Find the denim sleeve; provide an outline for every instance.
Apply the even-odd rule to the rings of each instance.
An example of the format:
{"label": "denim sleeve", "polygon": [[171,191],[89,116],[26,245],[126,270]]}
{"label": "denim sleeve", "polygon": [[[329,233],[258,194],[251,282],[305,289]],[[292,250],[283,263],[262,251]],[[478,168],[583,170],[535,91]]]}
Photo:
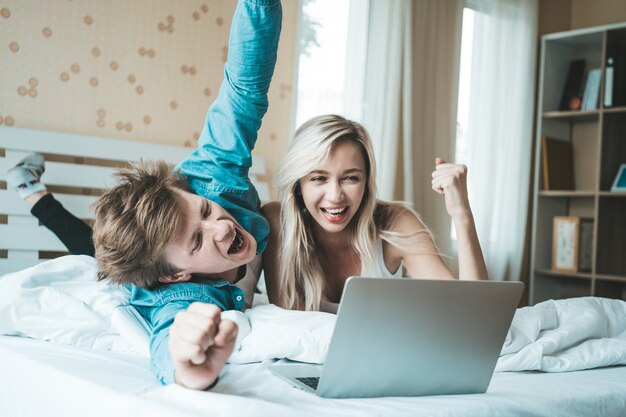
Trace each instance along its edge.
{"label": "denim sleeve", "polygon": [[197,149],[179,164],[179,168],[189,179],[192,189],[200,195],[209,196],[217,192],[235,193],[241,196],[248,194],[247,198],[241,198],[236,203],[249,206],[244,208],[257,211],[256,202],[258,195],[248,178],[248,172],[252,162],[251,153],[257,139],[257,132],[261,125],[261,120],[268,108],[268,92],[276,61],[282,16],[282,8],[279,0],[247,0],[238,2],[232,22],[228,48],[228,58],[224,71],[224,77],[217,98],[208,111]]}
{"label": "denim sleeve", "polygon": [[153,373],[155,374],[162,384],[170,384],[174,383],[174,368],[168,345],[169,339],[169,332],[175,316],[178,312],[186,310],[191,303],[187,301],[178,301],[169,303],[162,307],[152,310],[153,314],[151,321],[153,328],[150,343],[150,366]]}
{"label": "denim sleeve", "polygon": [[245,305],[244,292],[239,288],[225,282],[221,282],[214,285],[202,285],[190,283],[167,284],[166,288],[159,291],[159,296],[154,296],[153,292],[139,289],[133,292],[131,303],[144,318],[152,329],[150,340],[150,366],[152,371],[163,384],[169,384],[174,383],[174,367],[168,344],[170,335],[170,330],[176,314],[187,309],[194,302],[199,302],[217,305],[222,311],[233,310],[241,310]]}

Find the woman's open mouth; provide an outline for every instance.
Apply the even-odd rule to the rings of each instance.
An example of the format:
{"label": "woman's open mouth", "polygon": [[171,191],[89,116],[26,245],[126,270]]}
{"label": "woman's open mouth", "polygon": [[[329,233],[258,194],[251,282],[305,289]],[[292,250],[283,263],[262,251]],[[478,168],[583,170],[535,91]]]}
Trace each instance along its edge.
{"label": "woman's open mouth", "polygon": [[228,250],[228,254],[237,254],[243,249],[245,241],[243,236],[238,229],[235,229],[235,235],[231,244]]}
{"label": "woman's open mouth", "polygon": [[348,212],[348,206],[341,208],[321,208],[321,210],[331,222],[338,222],[342,221],[347,214]]}

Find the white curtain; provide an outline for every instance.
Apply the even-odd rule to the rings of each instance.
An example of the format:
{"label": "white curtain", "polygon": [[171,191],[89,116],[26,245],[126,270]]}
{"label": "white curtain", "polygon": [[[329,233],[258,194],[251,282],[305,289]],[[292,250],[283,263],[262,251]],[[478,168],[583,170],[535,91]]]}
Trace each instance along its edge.
{"label": "white curtain", "polygon": [[416,210],[420,213],[427,226],[432,230],[441,253],[453,256],[443,258],[452,273],[458,274],[458,267],[450,239],[451,220],[446,210],[443,196],[435,193],[431,187],[431,174],[435,166],[435,157],[439,156],[450,162],[454,159],[454,148],[456,132],[456,121],[462,21],[464,0],[417,0],[413,5],[412,33],[413,43],[413,63],[411,108],[413,136],[413,147],[410,151],[412,162],[404,179],[410,181]]}
{"label": "white curtain", "polygon": [[[346,116],[362,122],[372,136],[377,163],[377,182],[379,190],[379,197],[386,200],[393,200],[395,196],[397,160],[401,143],[411,144],[410,115],[406,100],[411,97],[411,38],[410,33],[412,0],[384,0],[366,1],[352,0],[351,5],[348,38],[348,53],[346,77]],[[412,201],[412,194],[404,197]]]}
{"label": "white curtain", "polygon": [[469,168],[468,182],[471,204],[491,280],[518,280],[520,276],[527,214],[534,99],[534,84],[537,26],[537,0],[468,0],[467,5],[476,11],[474,25],[474,35],[470,90],[469,119],[467,138],[467,164]]}

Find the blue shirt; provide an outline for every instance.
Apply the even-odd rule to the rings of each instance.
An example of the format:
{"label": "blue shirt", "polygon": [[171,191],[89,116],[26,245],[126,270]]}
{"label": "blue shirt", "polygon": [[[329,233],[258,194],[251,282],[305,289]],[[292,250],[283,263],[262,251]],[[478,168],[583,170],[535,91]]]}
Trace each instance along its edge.
{"label": "blue shirt", "polygon": [[[197,149],[178,165],[177,169],[187,176],[194,192],[224,207],[257,241],[257,254],[265,248],[270,227],[260,212],[260,199],[248,176],[252,161],[251,153],[257,139],[257,132],[268,107],[267,95],[275,65],[282,18],[281,0],[239,0],[232,22],[228,48],[228,59],[224,71],[225,76],[216,99],[208,111]],[[168,283],[155,290],[148,290],[132,286],[131,303],[153,328],[150,342],[151,368],[163,384],[174,383],[174,368],[168,347],[169,329],[176,314],[187,309],[190,304],[197,301],[215,304],[223,310],[242,309],[245,303],[243,291],[226,281]]]}

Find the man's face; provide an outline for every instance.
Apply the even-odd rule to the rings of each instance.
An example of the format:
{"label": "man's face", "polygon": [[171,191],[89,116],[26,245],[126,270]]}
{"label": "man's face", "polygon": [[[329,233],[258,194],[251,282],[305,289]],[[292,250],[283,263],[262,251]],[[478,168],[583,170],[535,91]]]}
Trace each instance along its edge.
{"label": "man's face", "polygon": [[182,196],[183,226],[181,234],[177,240],[168,246],[165,252],[166,260],[181,270],[180,274],[214,274],[232,270],[250,262],[256,254],[257,244],[256,240],[242,227],[218,204],[200,196],[189,192],[176,190]]}

